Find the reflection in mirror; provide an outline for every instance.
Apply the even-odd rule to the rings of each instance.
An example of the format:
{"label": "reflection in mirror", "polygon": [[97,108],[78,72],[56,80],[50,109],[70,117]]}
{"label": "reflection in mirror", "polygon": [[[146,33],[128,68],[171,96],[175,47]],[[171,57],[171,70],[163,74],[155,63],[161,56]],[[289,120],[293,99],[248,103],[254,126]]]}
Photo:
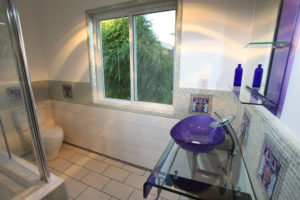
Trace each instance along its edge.
{"label": "reflection in mirror", "polygon": [[[276,35],[277,23],[281,5],[281,0],[272,0],[264,1],[256,0],[255,3],[253,12],[252,23],[251,42],[257,43],[269,42],[273,42]],[[263,73],[262,77],[261,86],[259,90],[259,94],[265,94],[265,89],[267,82],[270,62],[272,55],[272,45],[260,44],[254,45],[247,45],[247,61],[244,67],[243,87],[247,85],[252,87],[253,79],[255,70],[258,66],[258,64],[262,64]]]}

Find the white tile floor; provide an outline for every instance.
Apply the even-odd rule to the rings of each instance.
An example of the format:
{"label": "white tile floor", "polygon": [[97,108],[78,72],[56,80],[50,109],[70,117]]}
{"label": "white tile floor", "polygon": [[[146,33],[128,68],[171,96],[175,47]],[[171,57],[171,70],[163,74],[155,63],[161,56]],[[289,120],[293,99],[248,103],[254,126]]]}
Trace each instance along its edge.
{"label": "white tile floor", "polygon": [[[149,172],[122,163],[75,147],[67,144],[63,144],[58,157],[53,160],[49,161],[49,167],[51,172],[65,179],[66,181],[67,188],[70,199],[83,200],[143,200],[142,191],[143,185],[149,175]],[[162,192],[161,196],[158,200],[179,200],[179,196],[168,192]],[[153,188],[147,200],[155,200],[155,188]]]}

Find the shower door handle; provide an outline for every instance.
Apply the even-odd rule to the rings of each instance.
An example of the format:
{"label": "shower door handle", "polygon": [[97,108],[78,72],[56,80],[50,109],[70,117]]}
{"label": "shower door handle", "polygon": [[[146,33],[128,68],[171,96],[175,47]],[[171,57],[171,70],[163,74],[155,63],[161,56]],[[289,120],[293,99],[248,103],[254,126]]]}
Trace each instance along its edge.
{"label": "shower door handle", "polygon": [[8,144],[7,138],[6,135],[3,125],[1,118],[0,119],[0,128],[2,133],[6,148],[9,158],[10,159],[12,159],[10,151]]}

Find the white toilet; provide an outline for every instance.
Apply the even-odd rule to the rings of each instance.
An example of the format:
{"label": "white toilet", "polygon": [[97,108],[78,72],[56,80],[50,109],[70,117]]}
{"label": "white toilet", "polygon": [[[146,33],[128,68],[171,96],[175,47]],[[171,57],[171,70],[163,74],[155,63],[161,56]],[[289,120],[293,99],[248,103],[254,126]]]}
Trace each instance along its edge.
{"label": "white toilet", "polygon": [[53,159],[57,156],[63,141],[64,135],[63,129],[59,126],[55,125],[47,125],[45,126],[40,126],[40,130],[46,153],[47,159],[49,160]]}
{"label": "white toilet", "polygon": [[[57,156],[63,141],[64,135],[63,129],[59,126],[55,125],[53,125],[53,122],[52,117],[49,121],[49,117],[47,117],[47,111],[46,106],[42,104],[37,106],[38,117],[39,121],[41,135],[46,153],[47,159],[49,160],[53,159]],[[31,146],[32,148],[32,139],[30,129],[29,131],[27,121],[26,119],[25,112],[18,112],[16,116],[17,121],[19,129],[20,129],[23,134],[25,142]]]}

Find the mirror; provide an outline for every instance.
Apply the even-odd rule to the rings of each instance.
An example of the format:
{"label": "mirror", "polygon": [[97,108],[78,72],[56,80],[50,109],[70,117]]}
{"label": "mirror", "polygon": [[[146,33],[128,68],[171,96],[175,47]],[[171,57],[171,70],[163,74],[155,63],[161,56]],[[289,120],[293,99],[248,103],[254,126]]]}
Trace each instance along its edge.
{"label": "mirror", "polygon": [[249,0],[245,1],[229,0],[224,1],[214,0],[207,1],[191,0],[184,0],[183,4],[182,27],[180,53],[180,73],[179,88],[193,88],[223,90],[229,90],[228,85],[233,86],[234,72],[238,64],[241,63],[244,70],[242,83],[245,85],[252,85],[254,71],[258,64],[262,64],[264,71],[263,83],[264,87],[267,79],[268,69],[272,51],[270,47],[254,46],[249,46],[249,48],[245,48],[248,43],[253,42],[272,42],[276,31],[277,21],[281,0]]}
{"label": "mirror", "polygon": [[265,91],[268,79],[269,69],[272,58],[272,54],[273,48],[280,48],[272,43],[274,40],[275,42],[278,17],[280,10],[281,4],[281,0],[265,0],[267,1],[256,0],[254,6],[253,14],[252,19],[252,30],[249,43],[246,47],[248,52],[247,53],[247,59],[244,67],[242,86],[252,86],[255,70],[258,66],[258,64],[262,64],[263,73],[262,77],[261,86],[258,92],[261,94],[265,95]]}

